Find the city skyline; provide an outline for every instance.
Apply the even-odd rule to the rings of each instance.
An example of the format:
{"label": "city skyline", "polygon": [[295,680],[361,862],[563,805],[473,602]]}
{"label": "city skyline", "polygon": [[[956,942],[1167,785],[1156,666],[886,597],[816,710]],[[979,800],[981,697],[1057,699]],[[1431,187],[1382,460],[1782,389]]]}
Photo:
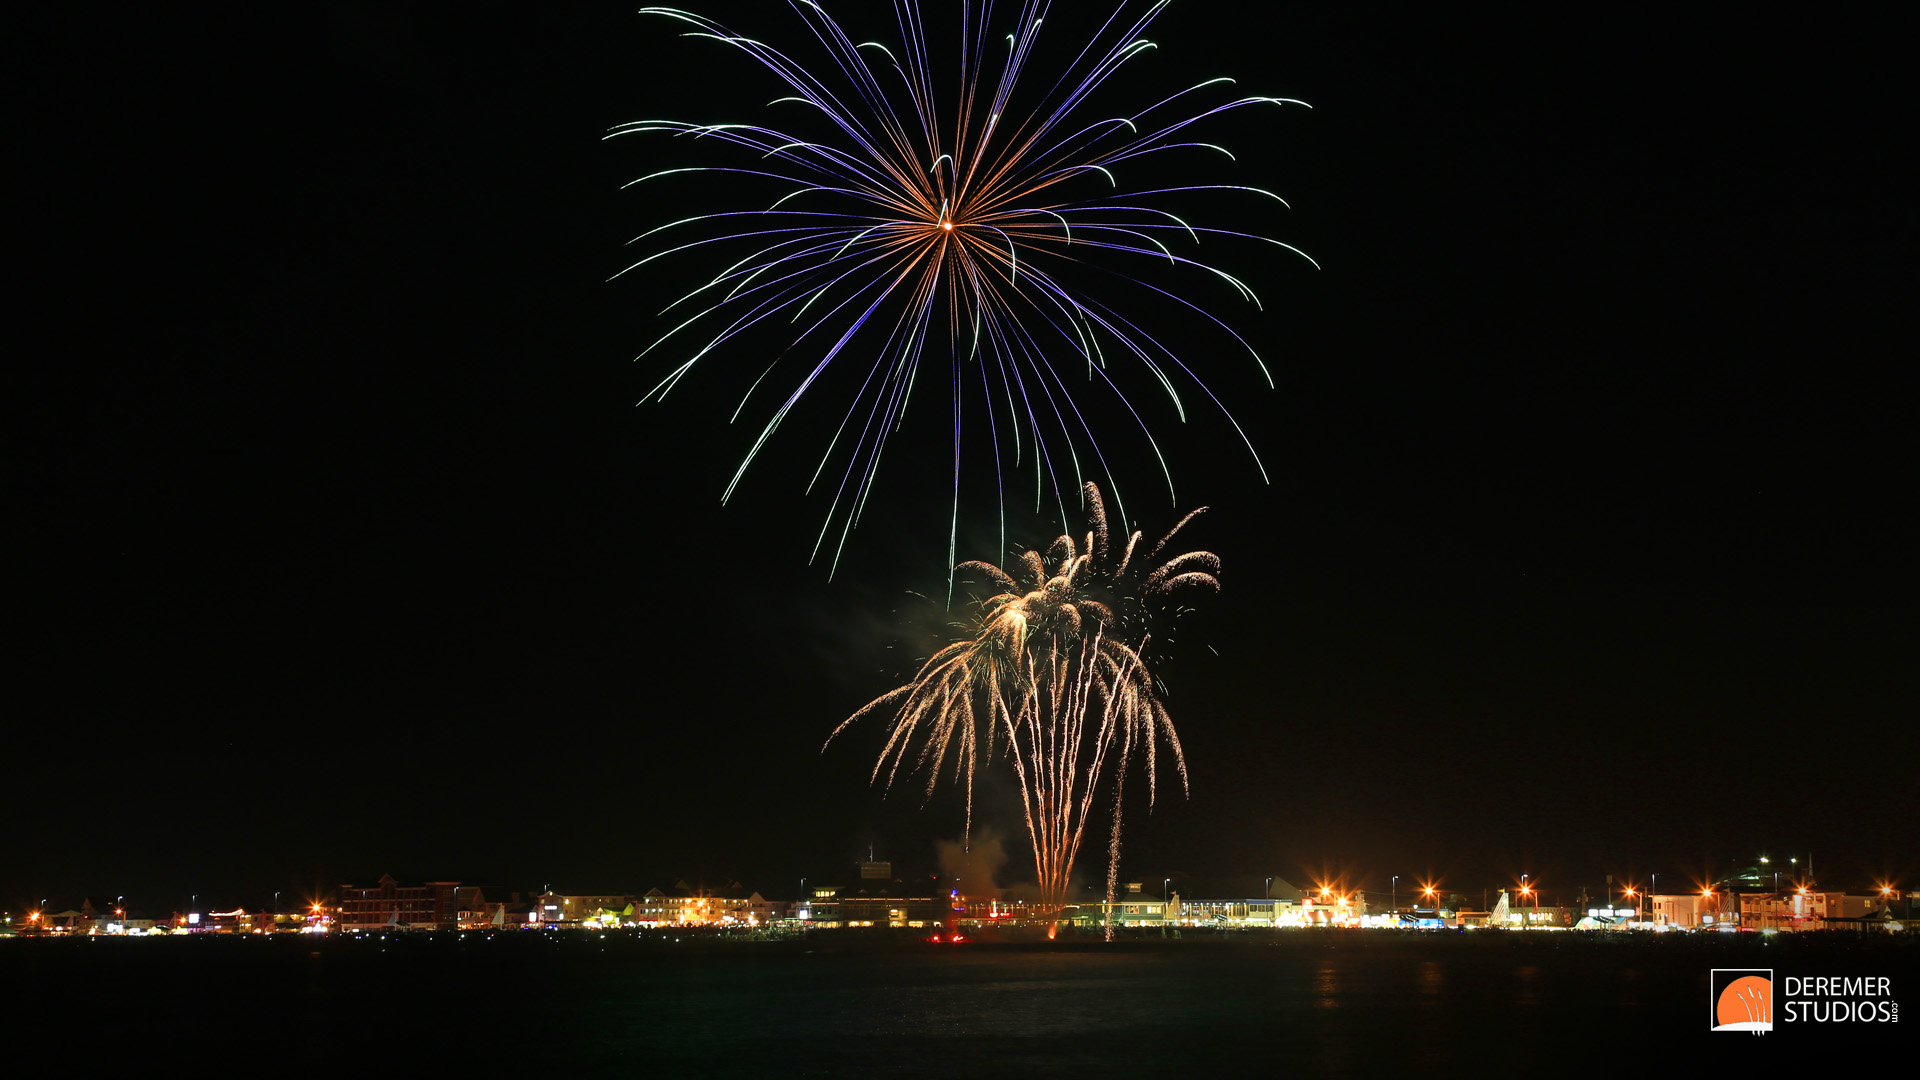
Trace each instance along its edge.
{"label": "city skyline", "polygon": [[[872,851],[833,872],[803,877],[797,882],[718,880],[656,882],[648,887],[581,892],[572,882],[519,887],[460,878],[408,879],[385,871],[375,878],[270,891],[257,882],[235,894],[195,894],[172,906],[156,896],[113,894],[110,902],[57,894],[4,914],[3,927],[26,931],[75,930],[84,921],[87,933],[117,932],[106,923],[168,924],[193,928],[209,915],[209,928],[235,929],[234,916],[273,917],[276,928],[341,921],[358,926],[390,923],[393,911],[438,912],[426,922],[445,921],[459,910],[462,923],[501,925],[500,912],[513,916],[512,927],[600,922],[602,914],[627,908],[628,921],[720,924],[722,914],[770,903],[780,919],[808,918],[794,913],[814,900],[948,895],[968,913],[991,904],[1028,922],[1045,921],[1049,912],[1103,908],[1110,903],[1098,881],[1079,882],[1058,909],[1045,901],[1042,887],[977,858],[948,850],[937,869],[874,858]],[[1680,902],[1714,910],[1794,916],[1793,929],[1823,928],[1803,921],[1844,900],[1867,914],[1884,906],[1899,920],[1911,893],[1897,880],[1821,882],[1798,856],[1775,860],[1764,856],[1741,867],[1708,877],[1668,873],[1663,887],[1658,872],[1638,878],[1603,875],[1599,882],[1551,883],[1525,872],[1512,881],[1474,883],[1425,874],[1390,875],[1384,887],[1377,880],[1317,874],[1224,875],[1201,878],[1179,872],[1154,880],[1136,874],[1122,879],[1115,896],[1182,904],[1182,912],[1201,912],[1254,899],[1328,911],[1350,908],[1359,915],[1438,910],[1482,916],[1502,904],[1631,914]],[[399,920],[399,929],[419,929],[427,925],[411,918]],[[710,911],[706,901],[724,902]]]}

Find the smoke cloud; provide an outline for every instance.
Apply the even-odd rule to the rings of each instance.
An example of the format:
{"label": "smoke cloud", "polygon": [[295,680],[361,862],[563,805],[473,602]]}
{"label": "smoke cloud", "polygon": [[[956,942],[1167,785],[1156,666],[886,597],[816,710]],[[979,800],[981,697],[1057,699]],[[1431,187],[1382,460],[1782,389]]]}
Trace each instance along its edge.
{"label": "smoke cloud", "polygon": [[970,847],[961,840],[936,841],[937,864],[942,874],[955,881],[962,896],[969,899],[993,900],[1003,898],[997,879],[1008,860],[1001,834],[993,828],[987,827],[974,831]]}

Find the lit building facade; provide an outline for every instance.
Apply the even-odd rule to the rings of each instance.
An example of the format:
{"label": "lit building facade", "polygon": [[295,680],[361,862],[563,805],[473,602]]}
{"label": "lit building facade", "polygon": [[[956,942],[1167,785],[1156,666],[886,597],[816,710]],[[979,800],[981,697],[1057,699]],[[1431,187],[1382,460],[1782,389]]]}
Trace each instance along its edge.
{"label": "lit building facade", "polygon": [[547,892],[537,898],[529,921],[548,926],[579,926],[594,922],[607,923],[606,916],[611,915],[614,923],[638,920],[641,908],[629,894],[616,894],[568,896]]}
{"label": "lit building facade", "polygon": [[1720,913],[1723,896],[1717,893],[1690,892],[1682,894],[1654,894],[1647,897],[1647,914],[1656,926],[1668,926],[1685,929],[1711,924]]}
{"label": "lit building facade", "polygon": [[417,885],[403,885],[390,874],[383,874],[378,884],[371,886],[342,885],[338,902],[338,927],[345,930],[412,929],[456,929],[460,923],[459,882],[429,882]]}
{"label": "lit building facade", "polygon": [[1068,921],[1083,928],[1096,928],[1111,925],[1116,927],[1159,926],[1171,924],[1180,905],[1178,893],[1172,894],[1172,904],[1164,898],[1144,892],[1140,882],[1129,882],[1110,903],[1103,897],[1096,901],[1083,900],[1066,914]]}
{"label": "lit building facade", "polygon": [[775,919],[786,917],[786,904],[769,901],[756,891],[743,895],[706,895],[680,888],[669,890],[654,888],[632,901],[633,914],[624,920],[644,926],[767,926]]}

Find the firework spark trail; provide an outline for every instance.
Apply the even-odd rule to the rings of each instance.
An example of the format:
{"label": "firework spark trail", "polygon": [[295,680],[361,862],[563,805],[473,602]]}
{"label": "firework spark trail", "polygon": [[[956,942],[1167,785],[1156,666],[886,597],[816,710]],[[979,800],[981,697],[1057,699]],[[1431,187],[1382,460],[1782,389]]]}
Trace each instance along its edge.
{"label": "firework spark trail", "polygon": [[[913,3],[895,3],[896,42],[857,41],[812,0],[789,0],[821,65],[687,11],[660,6],[641,9],[744,53],[791,91],[770,105],[806,110],[827,134],[813,138],[776,126],[645,120],[618,125],[606,137],[661,133],[749,157],[744,162],[658,169],[625,186],[713,173],[774,185],[768,204],[684,218],[637,235],[696,234],[637,260],[614,278],[660,258],[745,247],[723,270],[671,301],[677,322],[640,354],[689,338],[699,343],[641,401],[664,399],[701,360],[778,317],[798,330],[790,345],[804,372],[754,437],[721,498],[729,501],[782,424],[835,364],[868,366],[807,487],[826,481],[832,497],[813,555],[831,548],[835,567],[872,493],[887,437],[899,428],[923,362],[936,362],[934,321],[944,315],[951,360],[953,484],[948,563],[953,567],[961,493],[963,397],[977,379],[995,465],[1003,537],[1007,481],[1031,459],[1037,510],[1050,490],[1065,515],[1063,492],[1100,475],[1125,515],[1113,469],[1068,375],[1074,367],[1117,398],[1150,447],[1173,499],[1172,473],[1142,411],[1108,369],[1110,355],[1139,364],[1182,422],[1189,418],[1179,383],[1191,382],[1228,421],[1259,465],[1252,441],[1219,397],[1171,347],[1121,311],[1145,298],[1217,326],[1248,352],[1270,386],[1272,375],[1248,341],[1169,280],[1164,287],[1127,270],[1210,277],[1257,306],[1259,300],[1243,280],[1197,255],[1203,236],[1291,246],[1249,231],[1195,225],[1155,202],[1181,196],[1239,193],[1285,201],[1255,186],[1225,183],[1133,184],[1129,166],[1146,156],[1193,153],[1233,161],[1230,150],[1190,134],[1196,126],[1247,106],[1305,103],[1256,95],[1204,102],[1232,79],[1209,79],[1115,116],[1088,111],[1127,65],[1157,46],[1141,36],[1167,5],[1161,0],[1132,15],[1122,2],[1072,52],[1044,91],[1029,93],[1048,2],[1023,0],[1003,55],[988,27],[991,4],[962,0],[953,102],[936,92],[936,42]],[[1096,272],[1113,284],[1087,292],[1061,275]],[[855,359],[868,335],[884,338],[869,362]],[[776,359],[749,386],[733,417],[778,364]]]}
{"label": "firework spark trail", "polygon": [[1188,552],[1140,573],[1199,510],[1189,514],[1137,564],[1133,558],[1142,535],[1135,531],[1115,558],[1101,493],[1090,482],[1084,487],[1090,526],[1079,543],[1071,533],[1058,537],[1045,553],[1027,550],[1006,569],[979,562],[962,563],[958,570],[978,572],[998,592],[980,602],[969,636],[932,654],[909,683],[880,696],[839,724],[827,743],[865,716],[890,715],[889,727],[870,779],[892,786],[902,772],[924,771],[928,796],[948,769],[965,790],[967,832],[971,832],[974,775],[1002,753],[1016,774],[1044,908],[1057,913],[1064,904],[1071,871],[1109,770],[1114,778],[1108,877],[1109,901],[1117,878],[1124,774],[1143,756],[1150,808],[1157,788],[1158,746],[1168,744],[1185,790],[1187,774],[1183,750],[1147,667],[1148,621],[1163,614],[1174,593],[1197,587],[1218,591],[1219,558],[1209,552]]}

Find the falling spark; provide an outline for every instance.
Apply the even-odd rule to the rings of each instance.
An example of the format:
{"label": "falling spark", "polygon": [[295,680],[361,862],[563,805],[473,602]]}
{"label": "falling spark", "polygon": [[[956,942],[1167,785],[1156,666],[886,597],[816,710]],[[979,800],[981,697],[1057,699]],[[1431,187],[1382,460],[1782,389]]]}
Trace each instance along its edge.
{"label": "falling spark", "polygon": [[[790,90],[770,103],[820,127],[813,139],[788,126],[641,120],[614,126],[606,138],[660,133],[739,158],[730,163],[659,169],[630,182],[628,187],[691,174],[719,174],[770,184],[767,202],[677,219],[633,238],[657,247],[613,277],[666,257],[727,251],[725,268],[666,305],[671,326],[639,354],[668,346],[687,350],[641,401],[664,399],[700,363],[755,328],[785,321],[797,335],[748,387],[733,416],[784,361],[801,367],[732,475],[723,503],[828,368],[854,367],[859,385],[808,482],[833,493],[812,553],[838,559],[874,488],[886,438],[900,427],[918,377],[943,364],[952,394],[953,509],[947,564],[954,565],[960,500],[963,400],[984,414],[1003,511],[1010,472],[1032,468],[1035,505],[1087,480],[1089,471],[1104,477],[1123,511],[1112,468],[1094,432],[1097,409],[1081,399],[1075,381],[1108,388],[1143,435],[1174,499],[1166,458],[1109,360],[1140,366],[1183,423],[1189,414],[1181,386],[1192,385],[1232,425],[1265,478],[1252,442],[1215,393],[1166,342],[1142,327],[1141,311],[1156,307],[1216,328],[1244,347],[1271,387],[1271,374],[1247,341],[1184,292],[1191,281],[1217,280],[1245,302],[1260,303],[1248,284],[1212,262],[1202,238],[1230,238],[1299,249],[1251,232],[1192,224],[1166,206],[1197,196],[1285,200],[1252,185],[1153,180],[1141,161],[1185,157],[1182,169],[1236,159],[1189,129],[1242,107],[1305,103],[1273,97],[1232,96],[1233,79],[1213,78],[1118,115],[1094,109],[1126,66],[1156,47],[1142,36],[1167,0],[1130,15],[1124,2],[1054,70],[1034,60],[1048,2],[1025,0],[1003,47],[986,26],[992,5],[962,0],[957,38],[932,38],[915,3],[896,3],[897,44],[855,40],[817,2],[789,0],[826,62],[809,66],[796,52],[732,32],[706,17],[666,6],[641,9],[748,55]],[[957,48],[958,86],[950,100],[935,93],[935,46]],[[1141,276],[1154,266],[1174,274],[1163,286]]]}
{"label": "falling spark", "polygon": [[1191,512],[1149,552],[1139,552],[1141,533],[1135,532],[1115,547],[1100,492],[1091,482],[1085,488],[1090,527],[1080,540],[1063,534],[1044,553],[1027,550],[1006,569],[982,562],[963,562],[957,570],[978,572],[1000,591],[980,602],[968,637],[935,652],[910,682],[875,699],[837,726],[828,743],[864,716],[890,715],[887,736],[871,778],[890,787],[902,772],[924,771],[929,796],[943,774],[964,786],[969,834],[976,770],[1003,754],[1019,783],[1043,906],[1056,914],[1064,904],[1068,881],[1105,774],[1114,773],[1112,830],[1109,845],[1109,891],[1117,873],[1123,780],[1130,764],[1144,757],[1150,808],[1157,788],[1158,749],[1164,741],[1186,791],[1188,780],[1183,750],[1147,666],[1150,618],[1164,613],[1174,593],[1219,590],[1217,555],[1201,551],[1181,554],[1142,573],[1184,524],[1202,511]]}

